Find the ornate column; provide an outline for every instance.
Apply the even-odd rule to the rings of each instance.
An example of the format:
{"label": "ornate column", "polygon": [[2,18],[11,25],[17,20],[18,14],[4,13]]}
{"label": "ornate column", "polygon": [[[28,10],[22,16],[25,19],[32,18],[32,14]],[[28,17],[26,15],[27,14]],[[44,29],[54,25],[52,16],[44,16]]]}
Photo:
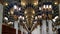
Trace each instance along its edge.
{"label": "ornate column", "polygon": [[32,32],[32,34],[40,34],[40,25],[38,25],[37,28],[35,28]]}
{"label": "ornate column", "polygon": [[48,32],[49,34],[53,34],[52,27],[52,21],[51,20],[47,20],[48,22],[48,28],[49,28]]}
{"label": "ornate column", "polygon": [[3,6],[4,5],[0,4],[0,34],[2,34],[2,24],[3,12]]}
{"label": "ornate column", "polygon": [[21,34],[23,34],[23,27],[24,26],[20,25]]}
{"label": "ornate column", "polygon": [[42,20],[42,34],[47,34],[46,27],[46,20]]}
{"label": "ornate column", "polygon": [[14,27],[16,30],[16,34],[18,34],[18,21],[15,21],[14,23]]}

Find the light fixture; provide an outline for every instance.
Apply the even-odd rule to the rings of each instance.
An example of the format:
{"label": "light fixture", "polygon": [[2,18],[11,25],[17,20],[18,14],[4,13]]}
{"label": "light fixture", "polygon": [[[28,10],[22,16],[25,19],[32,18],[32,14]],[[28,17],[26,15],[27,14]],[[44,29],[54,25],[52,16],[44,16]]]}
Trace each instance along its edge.
{"label": "light fixture", "polygon": [[28,17],[27,15],[26,18]]}
{"label": "light fixture", "polygon": [[6,1],[5,5],[7,6],[8,4]]}
{"label": "light fixture", "polygon": [[21,7],[19,7],[19,11],[21,11]]}
{"label": "light fixture", "polygon": [[21,5],[24,6],[25,6],[26,3],[25,2],[21,2]]}
{"label": "light fixture", "polygon": [[19,19],[23,17],[21,16],[18,17]]}
{"label": "light fixture", "polygon": [[35,18],[36,21],[38,19],[36,15]]}
{"label": "light fixture", "polygon": [[58,17],[57,15],[54,19],[51,19],[55,22]]}
{"label": "light fixture", "polygon": [[13,22],[9,22],[8,24],[13,24]]}
{"label": "light fixture", "polygon": [[53,19],[51,19],[55,22],[57,20]]}
{"label": "light fixture", "polygon": [[6,20],[8,20],[8,18],[6,17],[3,18]]}
{"label": "light fixture", "polygon": [[48,5],[46,5],[46,8],[48,8]]}
{"label": "light fixture", "polygon": [[14,9],[18,9],[17,5],[14,5]]}
{"label": "light fixture", "polygon": [[43,5],[43,8],[46,8],[46,5]]}
{"label": "light fixture", "polygon": [[10,12],[13,16],[14,12],[12,9]]}
{"label": "light fixture", "polygon": [[40,8],[39,6],[39,10],[42,10],[41,6]]}
{"label": "light fixture", "polygon": [[10,12],[7,13],[10,14]]}
{"label": "light fixture", "polygon": [[35,14],[35,11],[33,9],[33,14]]}
{"label": "light fixture", "polygon": [[42,16],[40,15],[38,15],[38,18],[42,18]]}
{"label": "light fixture", "polygon": [[57,16],[53,19],[57,19],[59,17]]}
{"label": "light fixture", "polygon": [[27,11],[23,12],[26,14],[27,14]]}
{"label": "light fixture", "polygon": [[24,17],[21,18],[24,20]]}
{"label": "light fixture", "polygon": [[59,3],[57,2],[53,3],[56,5]]}
{"label": "light fixture", "polygon": [[52,8],[52,5],[49,5],[49,8]]}
{"label": "light fixture", "polygon": [[37,0],[35,3],[34,1],[34,6],[38,5],[38,4]]}

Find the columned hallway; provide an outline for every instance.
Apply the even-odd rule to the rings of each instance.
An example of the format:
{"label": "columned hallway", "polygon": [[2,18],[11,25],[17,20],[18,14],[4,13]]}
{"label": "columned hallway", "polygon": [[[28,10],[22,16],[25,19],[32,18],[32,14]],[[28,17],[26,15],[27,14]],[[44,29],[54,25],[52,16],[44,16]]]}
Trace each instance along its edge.
{"label": "columned hallway", "polygon": [[0,34],[60,34],[59,31],[60,33],[60,0],[0,0]]}

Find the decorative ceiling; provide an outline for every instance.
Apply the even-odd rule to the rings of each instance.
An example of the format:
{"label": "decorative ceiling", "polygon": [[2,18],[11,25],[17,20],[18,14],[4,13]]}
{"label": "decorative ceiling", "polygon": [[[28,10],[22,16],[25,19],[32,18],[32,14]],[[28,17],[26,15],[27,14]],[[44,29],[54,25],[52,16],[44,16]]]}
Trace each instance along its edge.
{"label": "decorative ceiling", "polygon": [[[57,7],[56,9],[57,9],[58,12],[58,6],[56,5],[55,4],[58,4],[59,2],[58,2],[59,0],[56,0],[57,1],[57,3],[54,4],[55,0],[53,0],[54,2],[49,2],[49,1],[51,1],[51,0],[49,0],[49,1],[48,0],[44,0],[42,1],[42,0],[2,0],[0,1],[3,5],[4,6],[4,13],[3,16],[8,18],[8,21],[5,20],[2,21],[6,23],[9,23],[11,20],[12,22],[17,21],[18,19],[20,19],[19,23],[22,23],[23,25],[26,25],[26,26],[24,26],[26,30],[28,30],[31,31],[34,30],[34,28],[36,28],[37,25],[42,25],[40,21],[42,19],[46,20],[46,17],[47,17],[47,13],[49,18],[47,18],[48,20],[52,19],[52,17],[54,15],[54,17],[56,16],[56,13],[53,14],[52,16],[51,11],[50,12],[47,12],[49,8],[48,7],[46,8],[47,10],[45,10],[45,8],[46,6],[50,6],[51,9],[51,5],[53,5],[53,9],[55,12],[56,10],[54,9],[55,8],[55,6]],[[48,1],[48,2],[43,2],[43,1]],[[46,6],[44,4],[46,4]],[[43,8],[43,7],[45,7]],[[57,14],[58,15],[58,13]],[[36,25],[34,26],[34,25]],[[15,7],[15,8],[14,8]],[[18,7],[18,8],[17,7]],[[16,8],[17,8],[17,9]],[[48,13],[49,13],[49,14]],[[8,24],[9,25],[9,24]],[[21,25],[21,24],[20,24]],[[27,28],[26,28],[27,27]]]}

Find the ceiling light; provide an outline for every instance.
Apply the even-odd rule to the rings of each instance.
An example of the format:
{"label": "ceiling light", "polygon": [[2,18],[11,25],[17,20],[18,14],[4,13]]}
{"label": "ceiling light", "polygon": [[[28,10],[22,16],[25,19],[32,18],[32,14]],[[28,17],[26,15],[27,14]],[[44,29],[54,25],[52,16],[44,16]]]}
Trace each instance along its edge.
{"label": "ceiling light", "polygon": [[27,14],[27,11],[23,12],[26,14]]}
{"label": "ceiling light", "polygon": [[43,8],[46,8],[46,5],[43,5]]}
{"label": "ceiling light", "polygon": [[21,7],[20,6],[19,11],[21,11]]}
{"label": "ceiling light", "polygon": [[35,20],[37,20],[38,19],[36,15]]}
{"label": "ceiling light", "polygon": [[53,19],[54,22],[57,20]]}
{"label": "ceiling light", "polygon": [[10,14],[10,12],[7,13]]}
{"label": "ceiling light", "polygon": [[38,6],[38,2],[34,2],[35,7],[37,4]]}
{"label": "ceiling light", "polygon": [[23,17],[21,16],[18,17],[19,19]]}
{"label": "ceiling light", "polygon": [[55,22],[58,17],[57,15],[54,19],[51,19]]}
{"label": "ceiling light", "polygon": [[40,10],[42,10],[40,6],[39,9]]}
{"label": "ceiling light", "polygon": [[52,8],[52,5],[49,5],[49,8]]}
{"label": "ceiling light", "polygon": [[6,20],[8,20],[8,18],[6,17],[3,18]]}
{"label": "ceiling light", "polygon": [[24,17],[21,18],[24,20]]}
{"label": "ceiling light", "polygon": [[46,8],[48,8],[48,5],[46,5]]}
{"label": "ceiling light", "polygon": [[19,8],[15,5],[14,4],[14,9],[18,9]]}
{"label": "ceiling light", "polygon": [[21,2],[21,5],[25,6],[25,2]]}
{"label": "ceiling light", "polygon": [[27,15],[26,18],[28,17]]}
{"label": "ceiling light", "polygon": [[42,16],[40,15],[38,15],[38,18],[42,18]]}
{"label": "ceiling light", "polygon": [[14,13],[15,12],[11,10],[10,12],[13,16]]}
{"label": "ceiling light", "polygon": [[35,14],[35,11],[33,9],[33,14]]}
{"label": "ceiling light", "polygon": [[53,3],[56,5],[59,3],[57,2]]}
{"label": "ceiling light", "polygon": [[8,4],[9,3],[5,3],[6,7]]}
{"label": "ceiling light", "polygon": [[57,16],[53,19],[57,19],[59,17]]}

